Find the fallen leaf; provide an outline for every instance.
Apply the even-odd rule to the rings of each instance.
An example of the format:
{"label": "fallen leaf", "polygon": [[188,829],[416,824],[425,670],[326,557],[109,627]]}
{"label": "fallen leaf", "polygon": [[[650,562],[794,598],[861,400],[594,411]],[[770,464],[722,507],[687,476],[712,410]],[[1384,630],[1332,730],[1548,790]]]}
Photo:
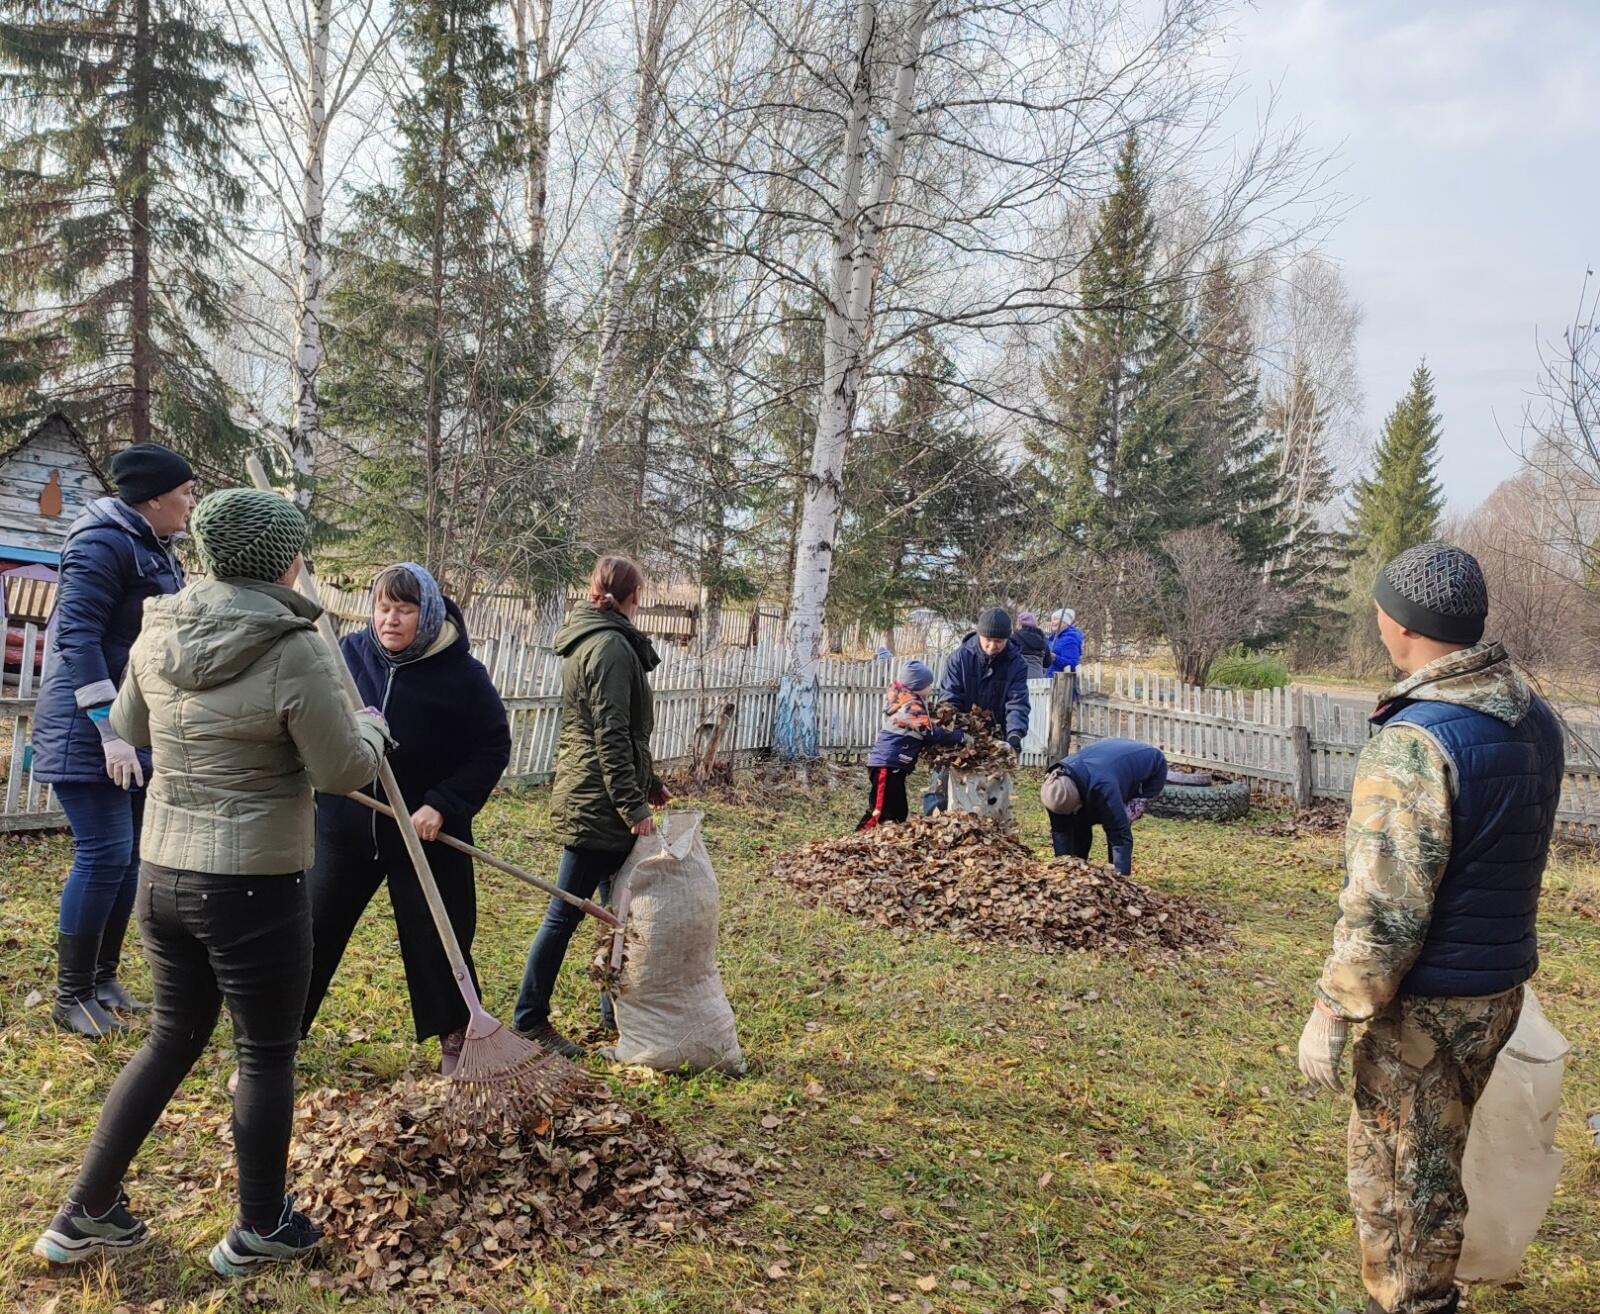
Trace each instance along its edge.
{"label": "fallen leaf", "polygon": [[919,1290],[925,1293],[932,1292],[938,1286],[938,1280],[935,1275],[929,1274],[918,1278],[915,1284]]}
{"label": "fallen leaf", "polygon": [[[41,991],[35,989],[26,996],[24,1002],[24,1008],[32,1009],[43,1003],[45,997]],[[48,1307],[41,1307],[41,1314],[48,1314]],[[59,1296],[52,1297],[52,1304],[59,1301]]]}

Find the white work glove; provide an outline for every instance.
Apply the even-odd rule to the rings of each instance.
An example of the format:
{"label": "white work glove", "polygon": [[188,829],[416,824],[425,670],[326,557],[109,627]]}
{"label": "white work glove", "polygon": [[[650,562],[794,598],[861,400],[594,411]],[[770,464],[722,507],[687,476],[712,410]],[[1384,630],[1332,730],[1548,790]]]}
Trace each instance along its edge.
{"label": "white work glove", "polygon": [[137,751],[132,745],[114,734],[101,740],[107,776],[120,788],[126,790],[143,787],[145,783],[144,775]]}
{"label": "white work glove", "polygon": [[1343,1092],[1343,1087],[1339,1069],[1348,1031],[1348,1023],[1332,1014],[1319,999],[1306,1023],[1299,1042],[1298,1066],[1309,1083],[1336,1092]]}

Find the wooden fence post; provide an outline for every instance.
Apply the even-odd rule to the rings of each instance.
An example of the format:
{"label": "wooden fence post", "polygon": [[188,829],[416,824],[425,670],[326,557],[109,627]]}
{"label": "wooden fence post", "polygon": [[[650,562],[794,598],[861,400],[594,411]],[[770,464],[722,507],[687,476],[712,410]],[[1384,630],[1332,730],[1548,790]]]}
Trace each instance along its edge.
{"label": "wooden fence post", "polygon": [[1296,806],[1301,809],[1309,808],[1314,801],[1315,778],[1310,729],[1304,724],[1303,703],[1300,694],[1296,691],[1291,694],[1292,793]]}
{"label": "wooden fence post", "polygon": [[1076,671],[1062,671],[1052,680],[1050,693],[1049,722],[1046,750],[1046,768],[1070,754],[1070,742],[1072,731],[1074,698],[1077,682]]}

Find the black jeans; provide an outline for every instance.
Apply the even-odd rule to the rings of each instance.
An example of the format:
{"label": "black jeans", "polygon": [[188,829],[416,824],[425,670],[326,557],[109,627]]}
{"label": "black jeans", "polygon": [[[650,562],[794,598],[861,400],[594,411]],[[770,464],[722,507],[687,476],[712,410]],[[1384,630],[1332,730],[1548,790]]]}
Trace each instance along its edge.
{"label": "black jeans", "polygon": [[311,961],[311,926],[306,884],[302,874],[257,877],[208,874],[167,868],[144,862],[136,902],[143,945],[155,987],[150,1037],[111,1086],[72,1197],[94,1214],[113,1204],[128,1167],[178,1087],[206,1047],[225,1001],[232,1016],[239,1075],[233,1118],[241,1220],[272,1229],[281,1214],[293,1109],[293,1068]]}
{"label": "black jeans", "polygon": [[[514,1013],[514,1028],[525,1032],[548,1021],[553,990],[573,934],[586,915],[552,895],[542,923],[531,945]],[[609,899],[611,878],[622,868],[631,850],[608,850],[568,847],[563,852],[557,880],[559,887],[582,898],[593,898],[598,889],[603,903]],[[608,1013],[609,1000],[602,994],[601,1009],[603,1021]]]}
{"label": "black jeans", "polygon": [[868,767],[868,807],[856,827],[857,831],[870,829],[884,822],[904,823],[908,820],[909,804],[907,793],[907,770],[888,767]]}
{"label": "black jeans", "polygon": [[[357,924],[379,886],[387,881],[407,982],[417,1041],[443,1035],[468,1025],[468,1013],[411,862],[393,822],[379,818],[376,840],[363,829],[352,836],[346,828],[318,827],[315,863],[308,874],[313,928],[313,959],[301,1033],[307,1036]],[[460,943],[476,987],[477,975],[470,955],[477,925],[473,859],[434,841],[423,845],[451,925]]]}
{"label": "black jeans", "polygon": [[1094,826],[1087,813],[1087,809],[1081,809],[1077,814],[1059,814],[1047,811],[1050,825],[1053,851],[1055,856],[1072,856],[1087,860],[1093,844]]}

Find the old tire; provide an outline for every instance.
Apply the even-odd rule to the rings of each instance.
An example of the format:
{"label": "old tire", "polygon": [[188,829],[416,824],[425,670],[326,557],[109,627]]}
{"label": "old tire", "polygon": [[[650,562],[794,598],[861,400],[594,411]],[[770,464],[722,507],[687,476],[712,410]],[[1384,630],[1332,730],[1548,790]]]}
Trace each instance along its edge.
{"label": "old tire", "polygon": [[1172,819],[1219,821],[1235,820],[1247,815],[1250,804],[1250,788],[1247,781],[1233,781],[1202,786],[1168,783],[1162,794],[1148,802],[1147,811],[1148,815]]}

